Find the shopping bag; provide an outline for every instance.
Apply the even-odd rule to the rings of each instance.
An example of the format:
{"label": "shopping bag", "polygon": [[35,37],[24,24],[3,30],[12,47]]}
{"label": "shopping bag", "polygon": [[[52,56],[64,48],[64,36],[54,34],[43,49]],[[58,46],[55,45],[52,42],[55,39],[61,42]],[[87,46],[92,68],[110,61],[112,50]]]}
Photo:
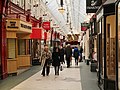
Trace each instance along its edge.
{"label": "shopping bag", "polygon": [[62,63],[60,66],[60,71],[64,70],[63,69]]}
{"label": "shopping bag", "polygon": [[63,69],[62,65],[61,67],[60,65],[60,71],[64,70]]}

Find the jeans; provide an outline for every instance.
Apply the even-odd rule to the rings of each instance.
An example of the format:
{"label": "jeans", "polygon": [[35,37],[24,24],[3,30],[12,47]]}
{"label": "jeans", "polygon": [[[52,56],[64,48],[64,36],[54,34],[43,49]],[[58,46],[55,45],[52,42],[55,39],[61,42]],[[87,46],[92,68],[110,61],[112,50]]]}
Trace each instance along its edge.
{"label": "jeans", "polygon": [[78,58],[75,58],[75,64],[78,65]]}

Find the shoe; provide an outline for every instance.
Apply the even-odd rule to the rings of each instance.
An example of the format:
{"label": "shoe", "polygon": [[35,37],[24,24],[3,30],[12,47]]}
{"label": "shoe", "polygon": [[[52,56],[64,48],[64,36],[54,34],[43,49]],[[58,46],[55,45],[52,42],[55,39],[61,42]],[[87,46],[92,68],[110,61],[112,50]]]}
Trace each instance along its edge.
{"label": "shoe", "polygon": [[59,75],[59,73],[55,74],[58,75]]}
{"label": "shoe", "polygon": [[70,68],[70,66],[67,66],[67,68]]}

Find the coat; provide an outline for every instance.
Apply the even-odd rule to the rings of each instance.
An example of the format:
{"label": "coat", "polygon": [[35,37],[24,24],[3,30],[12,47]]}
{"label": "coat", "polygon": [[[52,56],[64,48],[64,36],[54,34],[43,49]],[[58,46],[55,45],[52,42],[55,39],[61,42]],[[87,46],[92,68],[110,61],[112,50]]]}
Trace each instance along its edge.
{"label": "coat", "polygon": [[52,55],[52,61],[53,59],[52,65],[55,66],[60,66],[60,53],[58,52],[53,52]]}
{"label": "coat", "polygon": [[[41,55],[41,60],[40,58],[41,62],[41,66],[44,66],[47,59],[50,60],[52,59],[52,55],[50,51],[47,52],[43,51]],[[49,66],[49,64],[46,65]]]}
{"label": "coat", "polygon": [[64,48],[60,49],[60,61],[63,62],[64,62],[64,49],[62,49]]}
{"label": "coat", "polygon": [[67,46],[65,50],[66,58],[68,58],[72,57],[72,48],[69,46]]}

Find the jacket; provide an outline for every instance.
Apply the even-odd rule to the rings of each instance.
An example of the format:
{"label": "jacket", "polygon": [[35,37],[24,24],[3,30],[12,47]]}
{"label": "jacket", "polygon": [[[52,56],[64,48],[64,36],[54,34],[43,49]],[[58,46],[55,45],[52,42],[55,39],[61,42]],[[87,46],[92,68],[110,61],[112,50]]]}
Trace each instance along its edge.
{"label": "jacket", "polygon": [[[52,59],[52,55],[50,51],[46,52],[44,50],[41,55],[41,66],[45,66],[44,65],[46,61],[47,60],[51,60]],[[49,66],[49,64],[46,65]]]}
{"label": "jacket", "polygon": [[74,48],[74,54],[73,54],[75,58],[78,58],[79,56],[79,52],[78,48]]}
{"label": "jacket", "polygon": [[58,52],[53,52],[52,54],[52,58],[53,62],[52,65],[55,66],[60,66],[60,53]]}
{"label": "jacket", "polygon": [[72,48],[69,46],[67,46],[65,50],[66,58],[70,58],[72,55]]}

